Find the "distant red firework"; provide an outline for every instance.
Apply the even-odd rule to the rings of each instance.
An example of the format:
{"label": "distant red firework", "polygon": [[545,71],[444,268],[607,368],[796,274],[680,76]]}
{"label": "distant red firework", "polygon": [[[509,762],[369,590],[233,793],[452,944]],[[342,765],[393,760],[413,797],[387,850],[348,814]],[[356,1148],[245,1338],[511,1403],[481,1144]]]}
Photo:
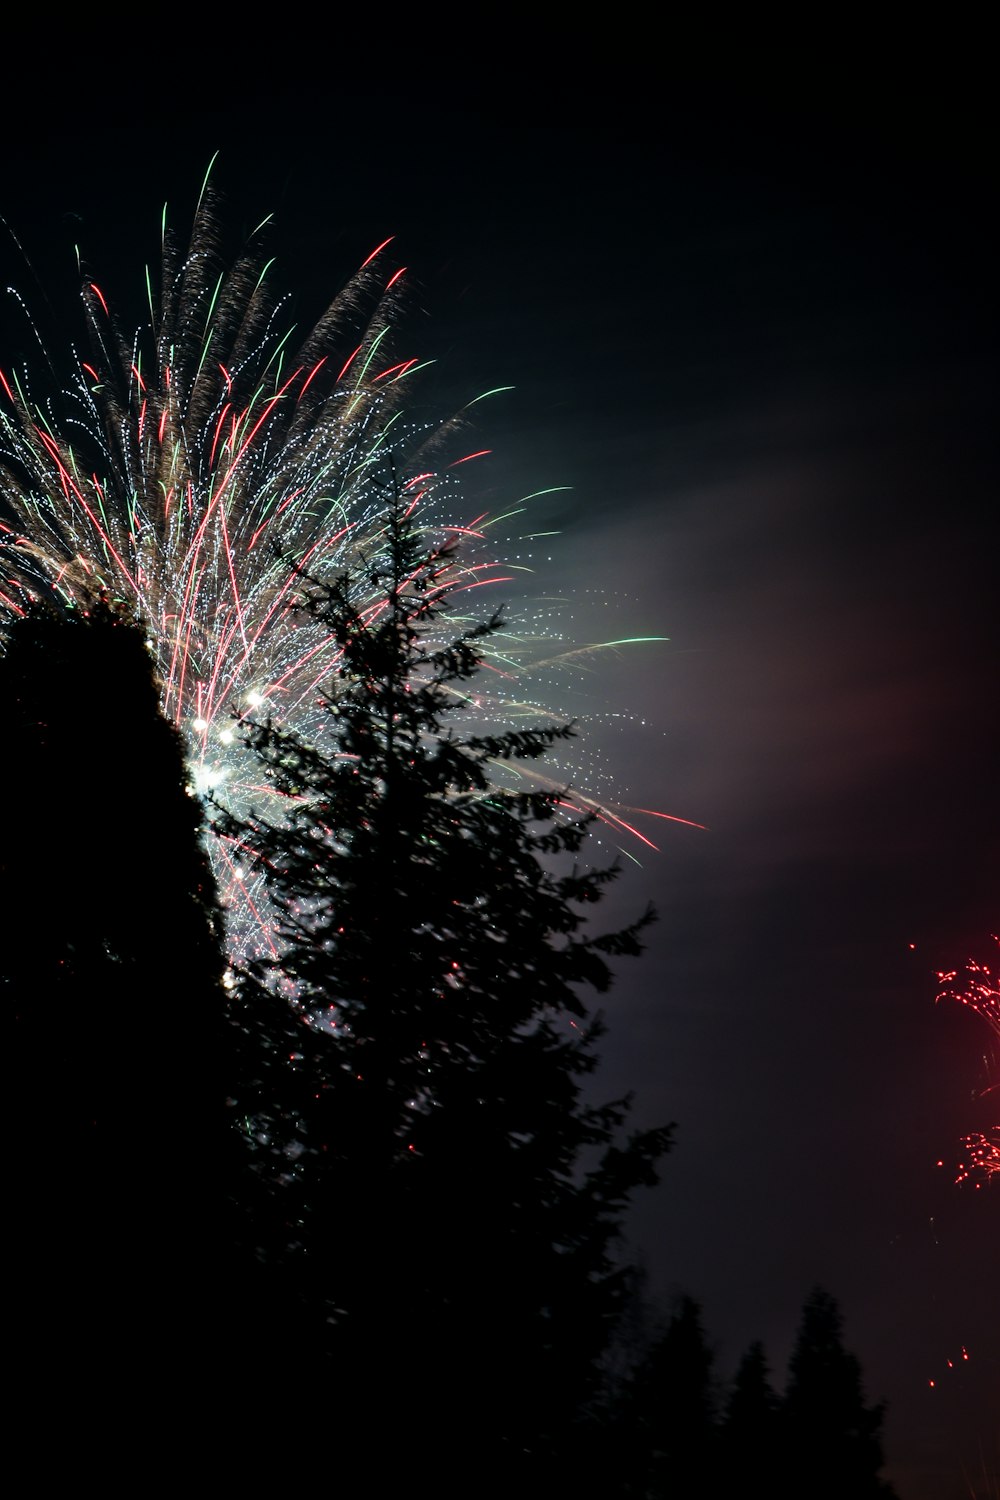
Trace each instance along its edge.
{"label": "distant red firework", "polygon": [[[1000,975],[983,962],[970,957],[961,968],[937,974],[940,987],[936,1000],[947,998],[969,1007],[986,1022],[996,1036],[1000,1038]],[[962,1139],[963,1155],[959,1163],[956,1183],[970,1182],[979,1187],[1000,1177],[1000,1123],[983,1132],[970,1133]],[[978,1097],[991,1094],[999,1085],[989,1081]],[[1000,949],[1000,936],[992,935],[992,941]]]}

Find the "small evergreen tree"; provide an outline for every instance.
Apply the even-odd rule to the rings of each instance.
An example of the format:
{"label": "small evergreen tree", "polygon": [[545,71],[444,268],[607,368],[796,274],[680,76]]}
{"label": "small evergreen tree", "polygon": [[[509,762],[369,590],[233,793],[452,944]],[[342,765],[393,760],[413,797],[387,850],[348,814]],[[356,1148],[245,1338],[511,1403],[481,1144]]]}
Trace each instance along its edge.
{"label": "small evergreen tree", "polygon": [[717,1477],[717,1395],[713,1352],[706,1339],[700,1304],[688,1295],[682,1295],[662,1332],[655,1337],[637,1367],[625,1391],[617,1437],[621,1494],[644,1500],[712,1493]]}
{"label": "small evergreen tree", "polygon": [[780,1400],[770,1381],[769,1370],[763,1344],[756,1340],[747,1349],[740,1362],[727,1397],[724,1415],[720,1430],[720,1457],[724,1488],[747,1489],[777,1498],[786,1494],[786,1476],[780,1419]]}
{"label": "small evergreen tree", "polygon": [[839,1500],[848,1495],[854,1500],[892,1500],[894,1490],[878,1475],[884,1463],[881,1435],[885,1406],[866,1404],[859,1360],[843,1346],[843,1318],[836,1299],[819,1286],[807,1296],[791,1358],[782,1411],[785,1449],[796,1493],[806,1492],[820,1500]]}
{"label": "small evergreen tree", "polygon": [[466,1490],[465,1460],[490,1476],[571,1472],[578,1430],[598,1389],[601,1358],[619,1310],[626,1274],[615,1254],[624,1209],[637,1187],[653,1183],[671,1129],[627,1132],[628,1098],[594,1106],[583,1099],[604,1023],[588,1013],[584,991],[606,992],[612,981],[611,959],[638,954],[649,913],[623,931],[591,936],[586,920],[616,871],[570,863],[583,849],[590,821],[567,813],[564,794],[499,788],[497,769],[541,758],[572,731],[548,726],[501,734],[461,732],[455,727],[499,618],[440,641],[454,561],[452,550],[424,551],[395,492],[388,505],[383,552],[362,570],[322,585],[306,579],[300,606],[324,623],[340,647],[339,667],[327,695],[329,738],[317,747],[272,722],[251,724],[245,732],[286,812],[242,821],[219,809],[216,828],[263,872],[275,915],[277,958],[264,955],[242,975],[232,1010],[244,1042],[233,1107],[244,1121],[254,1210],[246,1231],[270,1271],[280,1265],[298,1300],[274,1324],[325,1333],[312,1343],[341,1430],[380,1409],[400,1451],[432,1453],[435,1485]]}

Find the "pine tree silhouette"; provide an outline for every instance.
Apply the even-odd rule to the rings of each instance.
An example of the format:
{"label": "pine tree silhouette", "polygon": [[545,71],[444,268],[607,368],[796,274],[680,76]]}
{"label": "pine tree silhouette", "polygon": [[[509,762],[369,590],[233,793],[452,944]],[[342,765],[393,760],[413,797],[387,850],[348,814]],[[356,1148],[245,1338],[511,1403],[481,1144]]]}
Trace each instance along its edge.
{"label": "pine tree silhouette", "polygon": [[763,1344],[757,1340],[749,1346],[740,1362],[727,1397],[724,1415],[720,1430],[720,1450],[724,1487],[749,1486],[775,1498],[786,1494],[786,1468],[780,1412],[780,1398],[771,1384],[768,1364]]}
{"label": "pine tree silhouette", "polygon": [[893,1489],[878,1475],[884,1463],[881,1436],[885,1406],[869,1406],[865,1399],[860,1362],[843,1346],[843,1317],[837,1300],[821,1287],[815,1287],[804,1303],[799,1330],[791,1358],[782,1411],[784,1442],[793,1484],[821,1500],[840,1500],[846,1495],[862,1500],[891,1500]]}
{"label": "pine tree silhouette", "polygon": [[220,810],[216,826],[263,872],[276,914],[278,958],[263,957],[243,975],[234,1000],[246,1045],[236,1107],[248,1121],[248,1165],[258,1196],[247,1235],[257,1234],[261,1258],[302,1295],[283,1325],[322,1329],[326,1380],[341,1425],[383,1410],[403,1450],[433,1454],[435,1482],[465,1492],[467,1461],[489,1476],[569,1474],[627,1276],[615,1253],[625,1208],[636,1188],[653,1183],[671,1128],[628,1133],[629,1099],[594,1105],[583,1098],[604,1026],[583,997],[610,988],[613,959],[638,954],[648,913],[625,930],[591,936],[586,921],[616,872],[580,864],[590,820],[566,813],[563,793],[502,789],[496,770],[540,759],[572,731],[560,726],[493,734],[456,728],[498,617],[439,642],[455,554],[422,549],[397,492],[387,505],[383,552],[362,573],[304,585],[302,603],[335,637],[342,655],[329,693],[329,739],[317,748],[269,721],[245,731],[287,815],[238,821]]}
{"label": "pine tree silhouette", "polygon": [[700,1304],[689,1295],[681,1295],[664,1329],[652,1340],[624,1392],[617,1441],[620,1457],[620,1494],[643,1500],[711,1494],[717,1479],[717,1386],[714,1370],[714,1354],[706,1339]]}

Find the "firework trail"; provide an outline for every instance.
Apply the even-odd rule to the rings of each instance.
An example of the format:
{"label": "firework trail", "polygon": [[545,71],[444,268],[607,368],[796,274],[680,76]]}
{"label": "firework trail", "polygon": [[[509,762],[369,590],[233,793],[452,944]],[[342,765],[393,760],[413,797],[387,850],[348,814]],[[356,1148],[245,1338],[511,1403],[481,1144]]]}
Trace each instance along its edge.
{"label": "firework trail", "polygon": [[[431,547],[460,542],[449,586],[454,605],[480,587],[513,582],[516,571],[491,552],[491,533],[511,517],[466,517],[459,479],[485,450],[465,451],[468,407],[448,421],[420,419],[408,403],[421,363],[397,347],[405,271],[389,263],[389,239],[376,248],[299,342],[278,321],[286,299],[272,296],[258,228],[232,263],[225,263],[209,169],[186,248],[179,250],[164,216],[158,289],[147,271],[148,324],[123,337],[103,289],[85,277],[81,287],[90,353],[86,359],[73,350],[74,374],[56,397],[35,398],[28,369],[0,369],[0,618],[12,619],[43,594],[83,607],[100,594],[126,603],[146,628],[157,663],[164,710],[183,730],[194,784],[237,811],[264,795],[234,723],[247,712],[289,723],[308,739],[322,737],[321,688],[336,658],[336,644],[315,619],[291,608],[301,574],[341,573],[377,550],[388,475],[410,496],[410,514]],[[491,666],[496,696],[472,706],[511,719],[540,711],[525,695],[532,638],[508,634]],[[254,905],[258,896],[231,849],[216,843],[212,852],[230,921],[230,946],[238,951],[266,929]],[[602,814],[610,825],[648,845],[652,842],[620,814],[631,811],[601,798]],[[21,298],[12,293],[47,361],[48,354]],[[577,795],[582,806],[598,806],[584,785]]]}
{"label": "firework trail", "polygon": [[[968,1007],[984,1020],[996,1036],[1000,1038],[1000,975],[986,963],[969,958],[963,968],[937,974],[940,988],[935,1000],[948,999]],[[977,1187],[1000,1178],[1000,1123],[985,1133],[978,1132],[967,1135],[962,1141],[964,1154],[958,1169],[957,1182],[973,1182]],[[992,1093],[999,1085],[990,1083],[981,1093],[980,1097]],[[1000,936],[994,935],[992,940],[1000,949]]]}

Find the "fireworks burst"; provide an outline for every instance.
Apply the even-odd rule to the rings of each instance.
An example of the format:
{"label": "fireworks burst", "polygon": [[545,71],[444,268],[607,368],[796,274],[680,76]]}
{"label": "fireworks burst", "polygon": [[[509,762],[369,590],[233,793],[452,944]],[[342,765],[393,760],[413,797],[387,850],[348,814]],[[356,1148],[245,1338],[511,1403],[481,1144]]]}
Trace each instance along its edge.
{"label": "fireworks burst", "polygon": [[[84,608],[100,594],[127,603],[146,630],[157,661],[164,710],[184,733],[194,784],[235,809],[264,794],[240,742],[238,719],[248,713],[292,724],[308,739],[322,735],[321,691],[336,658],[336,645],[314,618],[291,608],[301,574],[341,573],[377,549],[388,476],[410,497],[410,516],[431,547],[460,542],[449,585],[454,604],[479,587],[513,585],[517,571],[494,553],[491,538],[525,508],[522,501],[505,515],[468,514],[460,481],[485,450],[467,449],[471,400],[455,418],[423,420],[410,402],[422,363],[397,347],[405,270],[391,263],[390,240],[376,247],[301,341],[279,321],[287,299],[273,297],[257,230],[232,264],[220,255],[219,217],[209,174],[204,183],[186,250],[179,251],[164,215],[158,290],[147,271],[148,323],[125,338],[102,288],[82,279],[89,357],[73,352],[74,374],[57,396],[36,399],[28,369],[0,370],[0,614],[12,619],[44,595]],[[509,719],[540,712],[526,691],[538,637],[509,634],[489,665],[496,696],[471,708]],[[216,843],[213,853],[236,950],[264,931],[251,884],[231,849]],[[650,844],[612,799],[599,800],[608,823]],[[39,346],[49,358],[24,302],[12,291]],[[577,773],[580,805],[598,806]],[[567,665],[580,652],[555,653]]]}
{"label": "fireworks burst", "polygon": [[[970,1008],[986,1022],[996,1037],[1000,1037],[1000,976],[986,964],[975,959],[968,959],[963,968],[939,973],[938,980],[941,987],[936,997],[938,1001],[946,998]],[[958,1167],[957,1182],[972,1182],[978,1187],[1000,1177],[1000,1123],[988,1131],[971,1133],[962,1139],[963,1155]],[[992,1093],[999,1085],[989,1082],[979,1093],[980,1098]],[[992,940],[1000,948],[1000,937],[994,935]]]}

